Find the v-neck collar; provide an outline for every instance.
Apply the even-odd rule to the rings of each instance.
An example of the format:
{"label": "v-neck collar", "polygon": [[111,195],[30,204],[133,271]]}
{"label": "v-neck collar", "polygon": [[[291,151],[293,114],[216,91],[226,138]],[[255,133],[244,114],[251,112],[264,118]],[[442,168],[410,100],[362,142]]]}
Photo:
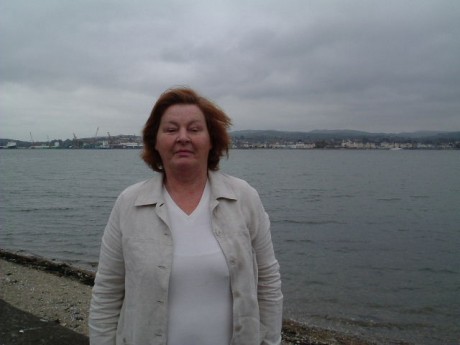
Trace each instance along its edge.
{"label": "v-neck collar", "polygon": [[165,201],[167,206],[174,208],[176,215],[180,215],[183,219],[192,220],[197,217],[195,216],[200,213],[206,205],[209,205],[210,199],[210,192],[209,181],[207,181],[199,202],[195,209],[189,215],[183,210],[177,204],[173,199],[165,187],[163,185],[163,193]]}

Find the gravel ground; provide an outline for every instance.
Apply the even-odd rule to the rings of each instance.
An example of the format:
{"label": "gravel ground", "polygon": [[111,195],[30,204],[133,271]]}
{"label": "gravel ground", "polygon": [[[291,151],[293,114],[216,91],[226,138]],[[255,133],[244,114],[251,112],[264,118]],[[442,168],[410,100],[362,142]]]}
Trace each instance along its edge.
{"label": "gravel ground", "polygon": [[[73,268],[65,264],[52,262],[37,257],[6,252],[0,249],[0,298],[17,308],[47,320],[56,322],[63,326],[88,336],[88,328],[87,323],[89,306],[91,295],[91,284],[95,275],[89,272]],[[283,324],[283,345],[373,345],[361,339],[327,330],[312,328],[294,321],[285,320]]]}
{"label": "gravel ground", "polygon": [[10,262],[4,260],[0,260],[0,297],[6,302],[21,310],[26,311],[43,319],[56,322],[77,332],[88,335],[87,319],[89,306],[89,302],[91,297],[91,287],[82,283],[75,279],[64,279],[54,274],[37,269],[33,269],[23,265]]}

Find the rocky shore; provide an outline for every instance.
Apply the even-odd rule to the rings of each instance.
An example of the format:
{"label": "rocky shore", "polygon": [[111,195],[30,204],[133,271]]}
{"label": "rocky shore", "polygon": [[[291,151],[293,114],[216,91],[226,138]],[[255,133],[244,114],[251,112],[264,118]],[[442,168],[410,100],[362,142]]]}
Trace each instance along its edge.
{"label": "rocky shore", "polygon": [[[44,320],[51,321],[84,335],[88,335],[88,312],[91,295],[91,290],[94,280],[94,273],[73,267],[67,264],[47,260],[36,256],[28,255],[24,253],[14,253],[6,251],[0,249],[0,299],[16,308],[34,315]],[[284,320],[283,325],[283,345],[373,345],[359,338],[327,330],[313,328],[291,320]]]}

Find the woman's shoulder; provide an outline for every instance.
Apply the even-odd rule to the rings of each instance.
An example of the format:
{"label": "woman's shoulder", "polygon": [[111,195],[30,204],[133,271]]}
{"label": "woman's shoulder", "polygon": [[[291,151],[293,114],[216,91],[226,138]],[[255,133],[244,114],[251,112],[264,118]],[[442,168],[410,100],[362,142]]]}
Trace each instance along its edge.
{"label": "woman's shoulder", "polygon": [[231,175],[218,171],[212,173],[211,178],[212,183],[223,193],[227,193],[234,194],[237,199],[243,196],[258,196],[256,189],[250,185],[247,181],[232,175]]}
{"label": "woman's shoulder", "polygon": [[160,174],[156,174],[150,178],[133,184],[125,188],[119,195],[119,199],[129,199],[136,200],[141,197],[145,196],[146,197],[151,196],[156,194],[156,190],[161,192],[162,178]]}
{"label": "woman's shoulder", "polygon": [[249,183],[246,181],[242,179],[232,175],[219,171],[213,171],[215,172],[211,172],[211,180],[219,184],[225,184],[230,186],[239,187],[250,187]]}

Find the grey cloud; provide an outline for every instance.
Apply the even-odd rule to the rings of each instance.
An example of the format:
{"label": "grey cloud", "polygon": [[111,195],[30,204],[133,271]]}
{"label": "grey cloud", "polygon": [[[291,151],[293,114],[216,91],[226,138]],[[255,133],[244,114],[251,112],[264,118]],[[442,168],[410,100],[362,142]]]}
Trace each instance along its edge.
{"label": "grey cloud", "polygon": [[[86,102],[87,111],[93,106],[94,118],[88,118],[88,123],[114,127],[117,122],[120,131],[127,127],[132,131],[139,127],[147,115],[145,111],[165,88],[174,85],[190,85],[229,108],[235,116],[235,125],[256,128],[262,124],[267,128],[303,129],[352,127],[369,130],[391,130],[391,125],[405,130],[432,129],[458,129],[460,102],[460,23],[460,2],[446,0],[404,1],[250,1],[195,1],[132,1],[77,1],[73,2],[51,1],[29,2],[3,2],[0,9],[1,81],[0,110],[4,121],[8,121],[10,133],[21,126],[16,118],[34,122],[34,116],[21,105],[25,97],[32,98],[34,106],[44,109],[65,99],[73,106]],[[78,112],[68,108],[66,117],[73,118]],[[51,127],[44,114],[40,121]]]}

